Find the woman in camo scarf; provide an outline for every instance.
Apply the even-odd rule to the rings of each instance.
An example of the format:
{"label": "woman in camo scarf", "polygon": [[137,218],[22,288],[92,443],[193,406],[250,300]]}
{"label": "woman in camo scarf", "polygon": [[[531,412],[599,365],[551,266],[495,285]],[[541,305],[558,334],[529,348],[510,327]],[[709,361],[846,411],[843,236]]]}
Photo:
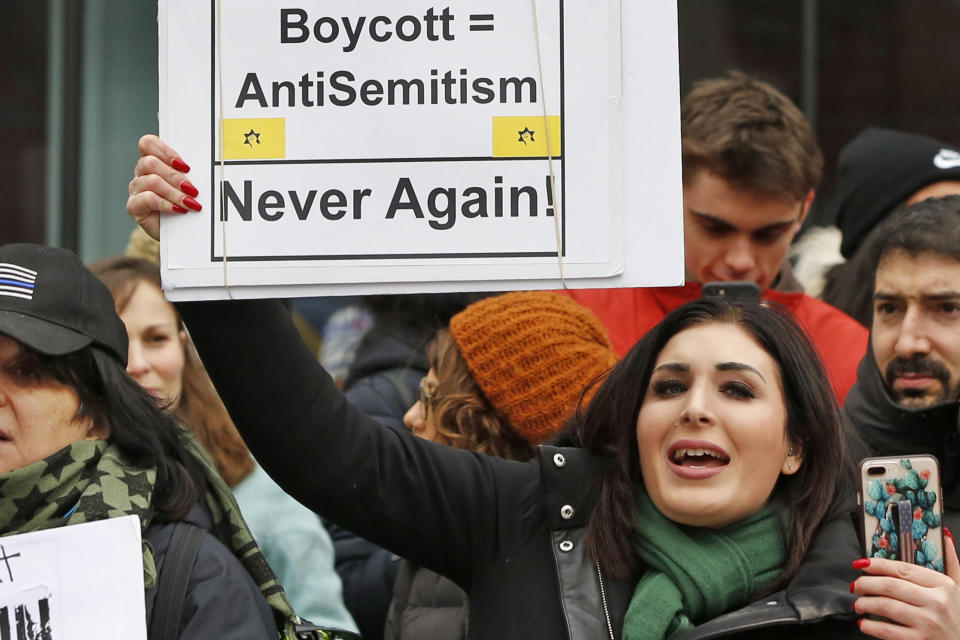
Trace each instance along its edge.
{"label": "woman in camo scarf", "polygon": [[109,291],[68,251],[26,244],[0,246],[0,537],[131,514],[140,517],[143,536],[143,561],[148,628],[153,610],[157,581],[177,522],[187,522],[205,531],[184,597],[178,636],[181,640],[224,637],[250,639],[291,637],[295,618],[281,588],[244,523],[228,489],[192,439],[125,372],[127,336]]}

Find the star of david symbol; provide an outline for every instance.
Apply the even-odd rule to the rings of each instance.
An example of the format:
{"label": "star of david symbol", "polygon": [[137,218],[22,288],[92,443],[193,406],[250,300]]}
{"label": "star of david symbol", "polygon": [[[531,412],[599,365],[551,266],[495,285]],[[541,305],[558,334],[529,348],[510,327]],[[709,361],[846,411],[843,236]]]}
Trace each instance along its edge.
{"label": "star of david symbol", "polygon": [[244,144],[246,144],[252,147],[254,142],[260,145],[260,132],[255,132],[252,128],[249,132],[244,134],[245,140]]}
{"label": "star of david symbol", "polygon": [[534,135],[535,131],[530,130],[527,126],[522,130],[518,131],[519,137],[517,142],[523,142],[526,146],[527,142],[527,136],[529,136],[530,142],[535,142]]}

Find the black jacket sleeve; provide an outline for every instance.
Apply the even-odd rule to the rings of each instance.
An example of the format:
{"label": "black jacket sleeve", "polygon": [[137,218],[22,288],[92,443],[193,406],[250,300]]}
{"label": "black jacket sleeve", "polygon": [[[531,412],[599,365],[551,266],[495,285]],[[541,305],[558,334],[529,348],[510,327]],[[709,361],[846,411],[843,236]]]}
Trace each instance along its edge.
{"label": "black jacket sleeve", "polygon": [[185,302],[178,305],[209,373],[240,432],[258,461],[287,492],[311,509],[372,542],[450,578],[467,589],[475,572],[488,565],[491,559],[517,549],[545,518],[537,463],[512,462],[436,444],[385,427],[351,407],[302,342],[281,304],[273,301]]}

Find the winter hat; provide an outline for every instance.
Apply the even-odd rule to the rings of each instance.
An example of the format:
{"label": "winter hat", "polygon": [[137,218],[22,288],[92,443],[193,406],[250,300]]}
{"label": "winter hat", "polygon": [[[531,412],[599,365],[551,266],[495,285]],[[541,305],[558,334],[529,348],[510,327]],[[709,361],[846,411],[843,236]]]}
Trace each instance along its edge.
{"label": "winter hat", "polygon": [[916,191],[929,184],[943,180],[960,180],[960,152],[955,147],[925,136],[881,128],[867,128],[843,148],[839,156],[837,190],[834,206],[836,224],[843,233],[841,252],[844,257],[850,258],[873,227]]}
{"label": "winter hat", "polygon": [[548,292],[514,292],[485,299],[471,305],[450,320],[450,333],[474,378],[492,406],[505,416],[515,430],[533,445],[541,442],[560,428],[565,420],[573,415],[583,392],[588,384],[616,363],[617,359],[605,329],[592,312],[568,297]]}
{"label": "winter hat", "polygon": [[57,356],[77,351],[93,343],[103,348],[125,365],[127,360],[127,332],[116,311],[113,298],[108,289],[86,268],[75,254],[67,250],[32,244],[21,243],[0,246],[0,333],[7,335],[41,353]]}

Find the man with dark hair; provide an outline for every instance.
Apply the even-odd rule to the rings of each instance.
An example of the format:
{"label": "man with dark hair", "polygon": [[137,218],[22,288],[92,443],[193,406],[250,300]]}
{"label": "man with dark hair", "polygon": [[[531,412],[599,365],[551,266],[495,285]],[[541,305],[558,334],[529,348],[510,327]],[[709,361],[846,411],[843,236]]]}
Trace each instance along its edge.
{"label": "man with dark hair", "polygon": [[[899,208],[877,227],[873,241],[867,246],[875,268],[873,317],[869,350],[858,368],[859,379],[848,395],[843,411],[854,428],[853,444],[860,456],[904,456],[916,454],[934,454],[940,462],[943,507],[943,531],[946,545],[954,543],[948,529],[960,530],[960,196],[947,196]],[[880,583],[858,580],[857,594],[863,596],[884,596],[888,602],[883,615],[908,630],[921,630],[930,610],[918,605],[917,592],[938,589],[948,598],[941,609],[956,619],[960,616],[960,591],[954,582],[958,576],[947,577],[921,566],[904,566],[895,577],[888,577],[882,593]],[[923,521],[922,531],[937,525]],[[924,637],[945,637],[938,633]],[[858,613],[874,613],[865,609]]]}
{"label": "man with dark hair", "polygon": [[[947,196],[900,208],[877,228],[877,239],[868,249],[875,267],[874,304],[870,349],[860,365],[858,381],[849,394],[844,409],[872,451],[895,453],[927,452],[937,454],[946,476],[960,480],[960,430],[960,236],[960,196]],[[947,465],[944,455],[957,458]]]}
{"label": "man with dark hair", "polygon": [[787,250],[809,211],[822,172],[823,160],[811,128],[797,107],[771,85],[734,71],[727,76],[698,82],[681,103],[686,285],[671,288],[586,290],[567,292],[595,312],[608,329],[617,352],[623,353],[674,308],[702,296],[702,284],[713,281],[749,281],[758,284],[764,297],[787,306],[805,328],[825,362],[836,395],[841,401],[856,379],[856,366],[866,348],[867,331],[846,315],[820,301],[805,295],[785,259]]}

